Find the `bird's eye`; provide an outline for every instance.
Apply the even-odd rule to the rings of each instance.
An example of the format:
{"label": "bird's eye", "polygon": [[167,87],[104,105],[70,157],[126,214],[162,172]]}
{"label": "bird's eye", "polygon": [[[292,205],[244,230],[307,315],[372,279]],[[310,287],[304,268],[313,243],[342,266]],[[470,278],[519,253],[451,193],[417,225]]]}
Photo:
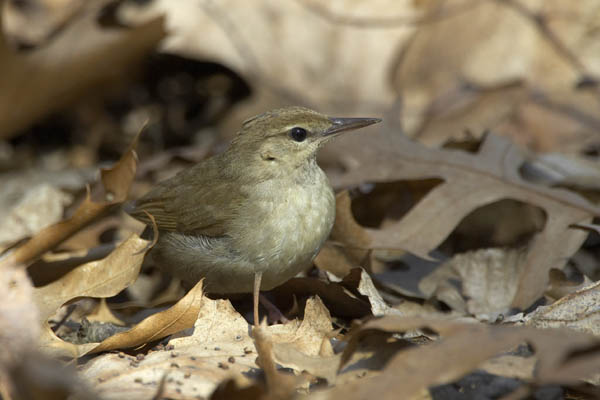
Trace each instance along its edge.
{"label": "bird's eye", "polygon": [[304,129],[300,127],[295,127],[291,129],[290,134],[291,137],[294,141],[301,142],[305,140],[307,136],[307,131]]}

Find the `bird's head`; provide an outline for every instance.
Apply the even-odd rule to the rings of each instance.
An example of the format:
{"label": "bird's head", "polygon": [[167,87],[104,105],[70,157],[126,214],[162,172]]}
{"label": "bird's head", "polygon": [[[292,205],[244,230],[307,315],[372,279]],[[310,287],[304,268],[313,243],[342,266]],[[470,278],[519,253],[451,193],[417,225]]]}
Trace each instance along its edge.
{"label": "bird's head", "polygon": [[267,167],[295,168],[314,158],[318,148],[331,139],[342,133],[380,122],[382,120],[375,118],[340,118],[330,117],[309,109],[296,106],[292,106],[267,112],[248,119],[243,123],[242,128],[231,145],[239,152],[244,152],[258,162]]}

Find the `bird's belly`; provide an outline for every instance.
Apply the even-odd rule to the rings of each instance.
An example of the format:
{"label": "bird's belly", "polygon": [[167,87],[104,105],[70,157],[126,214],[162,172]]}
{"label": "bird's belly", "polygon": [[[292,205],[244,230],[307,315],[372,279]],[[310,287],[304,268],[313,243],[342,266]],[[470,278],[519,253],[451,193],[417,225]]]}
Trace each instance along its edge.
{"label": "bird's belly", "polygon": [[322,185],[316,190],[312,188],[292,188],[278,192],[271,196],[266,195],[248,202],[228,229],[231,233],[224,237],[214,238],[203,236],[192,236],[174,232],[164,232],[159,235],[159,240],[152,252],[153,259],[161,266],[173,274],[187,281],[196,282],[201,279],[205,279],[204,286],[208,292],[227,293],[252,292],[255,272],[259,271],[263,272],[261,289],[268,290],[283,283],[308,267],[331,231],[335,216],[335,197],[329,185]]}
{"label": "bird's belly", "polygon": [[254,217],[244,218],[246,226],[253,226],[252,235],[236,238],[236,246],[247,255],[255,270],[263,273],[263,283],[262,288],[268,290],[286,281],[308,267],[330,233],[335,217],[335,199],[332,191],[328,184],[319,184],[314,186],[295,186],[287,189],[279,188],[275,191],[263,191],[266,195],[256,201],[251,202],[252,210],[244,214]]}

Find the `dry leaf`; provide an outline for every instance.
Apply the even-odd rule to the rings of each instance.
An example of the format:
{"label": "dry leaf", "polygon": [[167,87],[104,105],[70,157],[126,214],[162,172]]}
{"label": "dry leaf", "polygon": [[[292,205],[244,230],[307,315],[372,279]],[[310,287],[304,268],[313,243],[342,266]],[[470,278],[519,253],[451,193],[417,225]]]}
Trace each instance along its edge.
{"label": "dry leaf", "polygon": [[281,298],[288,298],[294,295],[299,297],[318,296],[330,311],[337,316],[349,318],[360,318],[371,314],[370,304],[359,296],[355,295],[349,290],[339,283],[331,282],[328,283],[314,278],[293,278],[273,290],[276,297]]}
{"label": "dry leaf", "polygon": [[349,273],[351,269],[360,266],[364,266],[366,257],[368,256],[371,239],[362,226],[355,221],[351,208],[351,200],[347,190],[336,195],[336,216],[334,225],[328,241],[319,253],[314,262],[316,266],[323,270],[331,272],[339,278],[343,278]]}
{"label": "dry leaf", "polygon": [[552,269],[549,273],[550,280],[549,285],[545,293],[546,298],[550,302],[561,298],[567,295],[578,291],[590,285],[594,282],[585,275],[581,274],[578,270],[570,279],[563,270]]}
{"label": "dry leaf", "polygon": [[[430,149],[409,140],[389,127],[384,127],[376,136],[354,135],[334,149],[348,158],[346,172],[335,180],[336,185],[344,187],[370,182],[387,182],[401,180],[440,177],[445,181],[433,189],[399,221],[387,224],[381,230],[369,229],[374,247],[393,248],[399,247],[426,258],[452,231],[463,218],[477,208],[504,199],[512,199],[532,204],[543,209],[548,217],[544,229],[530,241],[525,257],[526,267],[519,278],[518,290],[510,306],[525,309],[543,294],[548,282],[548,271],[552,268],[560,268],[565,262],[583,243],[586,235],[568,228],[571,224],[589,221],[592,216],[600,214],[600,209],[576,194],[562,189],[553,189],[528,183],[519,176],[518,168],[525,159],[515,145],[500,137],[493,135],[487,136],[476,155],[458,151]],[[364,149],[359,153],[349,151],[348,147]]]}
{"label": "dry leaf", "polygon": [[125,322],[116,316],[107,304],[107,303],[105,298],[101,298],[96,307],[90,314],[86,315],[86,318],[90,321],[95,321],[105,323],[110,323],[123,326],[126,325]]}
{"label": "dry leaf", "polygon": [[[249,336],[250,325],[239,315],[227,300],[213,300],[203,297],[196,296],[194,301],[199,304],[195,311],[198,319],[192,323],[193,329],[190,335],[180,334],[170,340],[167,346],[150,352],[141,358],[110,353],[99,355],[85,365],[81,372],[89,382],[97,382],[96,389],[103,398],[121,399],[126,397],[133,399],[147,399],[154,395],[163,376],[169,374],[164,387],[164,397],[176,398],[182,395],[189,397],[197,396],[208,397],[218,384],[232,376],[236,377],[236,382],[243,387],[250,385],[252,381],[244,375],[257,367],[255,363],[256,354],[253,341]],[[165,326],[156,324],[154,331],[161,329]],[[197,295],[201,287],[196,285]]]}
{"label": "dry leaf", "polygon": [[84,202],[77,209],[72,217],[50,226],[38,233],[28,241],[17,248],[6,257],[3,262],[11,261],[17,264],[26,264],[30,263],[55,246],[72,235],[115,206],[123,202],[126,198],[137,168],[137,156],[135,151],[141,130],[134,139],[127,150],[113,167],[101,169],[101,185],[97,186],[101,199],[100,203],[92,201],[89,188]]}
{"label": "dry leaf", "polygon": [[523,172],[527,179],[550,186],[575,187],[584,190],[596,190],[600,189],[600,168],[596,160],[594,160],[575,155],[567,155],[559,153],[545,153],[531,155],[526,163],[523,167]]}
{"label": "dry leaf", "polygon": [[69,301],[82,297],[110,297],[117,294],[132,283],[137,277],[144,258],[145,252],[149,242],[140,238],[136,235],[132,235],[104,259],[84,264],[71,271],[56,281],[40,288],[35,288],[33,292],[33,298],[38,307],[40,322],[44,322],[61,306]]}
{"label": "dry leaf", "polygon": [[[216,2],[203,0],[199,3],[193,1],[179,2],[175,8],[169,1],[157,1],[141,7],[132,4],[120,10],[125,19],[145,20],[157,15],[168,14],[167,27],[174,32],[165,40],[164,51],[219,63],[235,71],[251,84],[257,93],[248,107],[259,106],[262,110],[288,103],[311,105],[315,108],[332,112],[351,112],[380,110],[393,101],[395,96],[388,82],[381,78],[387,75],[387,67],[396,55],[398,49],[413,27],[405,24],[399,24],[380,29],[376,25],[358,28],[327,19],[328,11],[375,20],[393,15],[410,18],[423,16],[410,1],[385,1],[376,7],[370,4],[344,2],[337,5],[324,5],[319,1],[283,2],[264,0],[250,4],[233,1]],[[273,62],[269,60],[294,60],[294,62]],[[189,37],[202,37],[206,40],[189,40]],[[269,104],[262,103],[261,98],[269,98]],[[232,133],[240,126],[235,122],[235,128],[227,131]],[[295,28],[300,25],[304,27],[300,32]],[[246,109],[243,114],[253,115]]]}
{"label": "dry leaf", "polygon": [[331,384],[336,383],[336,376],[340,361],[340,355],[325,357],[310,356],[296,349],[293,345],[286,343],[279,343],[274,345],[272,350],[274,360],[279,364],[287,368],[290,368],[296,371],[305,371],[314,376],[325,378]]}
{"label": "dry leaf", "polygon": [[33,288],[25,270],[13,265],[4,264],[0,271],[0,346],[11,351],[0,352],[0,376],[5,367],[19,358],[22,353],[30,351],[40,333],[38,310],[32,299]]}
{"label": "dry leaf", "polygon": [[145,319],[128,331],[117,334],[108,338],[90,351],[90,353],[97,353],[109,350],[130,348],[149,343],[185,329],[191,328],[197,319],[203,301],[202,280],[180,300],[175,305],[164,311],[152,315]]}
{"label": "dry leaf", "polygon": [[400,315],[399,311],[388,306],[375,286],[369,274],[363,268],[353,268],[350,272],[342,281],[342,285],[350,289],[356,290],[361,295],[366,297],[370,303],[372,316],[382,316],[388,314],[395,314]]}
{"label": "dry leaf", "polygon": [[[447,5],[461,7],[451,18],[441,18],[434,23],[420,25],[403,52],[390,67],[393,83],[403,101],[401,121],[407,135],[428,143],[442,143],[450,136],[460,136],[466,129],[477,135],[489,129],[511,135],[515,140],[545,149],[575,150],[588,135],[597,130],[595,90],[578,90],[576,80],[598,75],[597,59],[598,51],[597,5],[593,0],[571,3],[555,0],[541,2],[534,0],[481,1],[449,1]],[[425,2],[424,7],[434,9],[440,6],[438,2]]]}
{"label": "dry leaf", "polygon": [[[195,396],[207,397],[219,384],[232,377],[240,388],[248,388],[252,383],[250,373],[258,367],[255,363],[256,352],[253,340],[250,336],[251,326],[231,305],[228,300],[213,300],[203,297],[197,312],[198,317],[192,330],[183,331],[171,338],[166,348],[153,351],[138,359],[129,356],[107,353],[94,358],[83,367],[82,374],[89,382],[99,382],[94,386],[104,398],[119,398],[146,399],[155,392],[163,375],[169,373],[164,389],[164,397]],[[305,320],[301,322],[296,320],[284,325],[276,325],[263,328],[264,337],[275,350],[281,343],[285,343],[305,355],[314,356],[321,354],[325,337],[329,337],[331,326],[327,311],[318,299],[312,299],[307,304],[305,311]],[[155,330],[165,325],[157,322],[154,327]],[[305,364],[297,367],[304,368]]]}
{"label": "dry leaf", "polygon": [[39,349],[44,355],[57,359],[66,359],[70,360],[75,359],[88,353],[92,349],[98,345],[94,343],[76,344],[63,340],[56,335],[48,323],[44,323],[42,326],[41,332],[36,344]]}
{"label": "dry leaf", "polygon": [[32,399],[55,400],[73,398],[84,400],[99,400],[95,393],[79,379],[73,366],[65,365],[34,352],[29,351],[21,354],[17,362],[13,364],[8,372],[9,383],[11,387],[10,393],[2,393],[4,399]]}
{"label": "dry leaf", "polygon": [[273,354],[273,337],[266,332],[266,323],[252,329],[252,334],[254,338],[255,347],[258,354],[257,362],[261,367],[265,374],[267,386],[267,393],[271,399],[287,399],[291,398],[294,392],[296,383],[293,377],[285,375],[277,370]]}
{"label": "dry leaf", "polygon": [[578,331],[600,336],[600,282],[596,282],[582,289],[561,298],[549,306],[541,306],[524,317],[525,324],[540,328],[554,328],[565,327]]}
{"label": "dry leaf", "polygon": [[446,303],[456,311],[469,313],[479,319],[495,322],[499,314],[509,309],[517,289],[518,280],[521,272],[525,267],[523,263],[523,252],[519,250],[484,249],[455,255],[451,260],[444,263],[432,273],[420,281],[418,289],[429,298],[435,298]]}
{"label": "dry leaf", "polygon": [[220,384],[210,396],[210,400],[227,400],[232,399],[255,400],[259,400],[263,399],[264,393],[263,385],[256,384],[251,386],[243,387],[239,387],[233,379],[228,379]]}
{"label": "dry leaf", "polygon": [[[383,399],[394,399],[400,393],[409,398],[432,386],[451,382],[480,366],[485,361],[502,352],[507,351],[524,342],[530,343],[534,349],[538,362],[534,379],[540,383],[571,383],[594,374],[600,367],[600,355],[597,350],[599,342],[595,337],[566,330],[544,330],[520,327],[492,326],[474,323],[463,323],[449,320],[416,318],[406,318],[390,316],[368,322],[352,335],[350,342],[342,358],[344,363],[349,359],[358,342],[375,330],[387,332],[404,332],[419,329],[427,329],[438,333],[442,338],[431,344],[415,347],[396,353],[389,362],[382,374],[372,378],[349,384],[321,394],[317,398],[337,398],[356,399],[374,396]],[[585,352],[585,357],[577,357],[578,352]]]}
{"label": "dry leaf", "polygon": [[156,45],[165,35],[162,18],[158,18],[131,29],[102,29],[96,20],[99,10],[107,3],[100,1],[87,4],[84,11],[61,31],[45,47],[26,53],[17,53],[9,47],[5,40],[1,40],[0,57],[0,137],[8,138],[40,118],[67,105],[80,98],[81,94],[103,83],[113,81],[135,64]]}
{"label": "dry leaf", "polygon": [[56,336],[46,321],[62,305],[72,300],[83,297],[110,297],[117,294],[137,279],[145,253],[148,249],[148,241],[141,239],[137,235],[133,235],[102,260],[87,263],[79,266],[57,280],[45,286],[33,289],[32,297],[39,311],[37,324],[42,327],[38,341],[38,347],[45,353],[54,357],[76,358],[86,353],[98,344],[91,343],[78,345],[64,341]]}
{"label": "dry leaf", "polygon": [[4,28],[6,36],[13,41],[31,46],[41,44],[67,24],[71,18],[77,15],[84,3],[80,0],[38,0],[29,7],[20,7],[12,2],[4,2],[3,6]]}
{"label": "dry leaf", "polygon": [[318,296],[307,300],[302,321],[297,320],[293,320],[285,324],[271,325],[267,331],[269,337],[275,344],[282,343],[287,343],[293,345],[295,349],[307,355],[322,355],[329,356],[334,354],[329,343],[330,336],[333,329],[329,311]]}
{"label": "dry leaf", "polygon": [[532,380],[535,372],[536,357],[531,356],[527,357],[512,355],[502,355],[491,359],[483,363],[479,368],[491,374],[507,377],[517,378],[521,380]]}
{"label": "dry leaf", "polygon": [[41,258],[29,265],[27,272],[36,287],[41,287],[53,282],[79,266],[86,263],[96,261],[106,257],[117,247],[118,243],[109,243],[85,250],[81,250],[61,252],[47,252]]}
{"label": "dry leaf", "polygon": [[72,201],[72,197],[59,189],[47,184],[41,184],[27,189],[27,191],[12,207],[4,209],[0,217],[3,222],[0,234],[0,246],[10,243],[14,243],[35,233],[44,228],[61,220],[63,216],[64,207]]}

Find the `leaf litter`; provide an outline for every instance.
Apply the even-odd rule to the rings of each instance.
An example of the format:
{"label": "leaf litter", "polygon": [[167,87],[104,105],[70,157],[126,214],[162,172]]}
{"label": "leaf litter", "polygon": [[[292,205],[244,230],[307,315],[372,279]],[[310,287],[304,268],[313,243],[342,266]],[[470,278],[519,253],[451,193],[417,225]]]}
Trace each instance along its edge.
{"label": "leaf litter", "polygon": [[[575,285],[569,275],[571,256],[580,249],[594,255],[594,236],[580,229],[598,230],[591,222],[599,208],[594,204],[594,163],[581,163],[576,158],[535,157],[518,149],[504,137],[488,134],[476,153],[425,147],[409,140],[400,131],[430,143],[456,138],[456,130],[479,127],[514,133],[518,126],[521,144],[529,140],[541,147],[566,134],[571,122],[586,121],[574,138],[596,124],[586,113],[593,101],[581,108],[583,114],[564,111],[588,96],[585,92],[573,93],[572,83],[547,93],[549,76],[530,77],[541,89],[538,98],[521,82],[492,73],[506,66],[501,62],[493,68],[472,68],[489,57],[489,51],[475,52],[467,65],[459,57],[449,63],[432,63],[431,49],[447,49],[447,30],[466,36],[459,53],[478,48],[460,22],[476,14],[485,18],[492,15],[503,33],[502,21],[516,21],[518,31],[554,50],[548,59],[563,62],[562,71],[593,73],[559,50],[562,38],[552,32],[568,32],[543,18],[557,4],[539,7],[527,1],[489,2],[475,7],[467,1],[442,6],[432,13],[431,4],[394,2],[392,7],[373,6],[369,12],[358,6],[323,5],[308,0],[288,5],[265,1],[261,12],[225,2],[191,8],[183,3],[175,16],[172,6],[157,1],[145,11],[167,10],[167,25],[184,17],[194,23],[177,25],[166,48],[176,53],[219,61],[239,72],[255,89],[253,100],[232,111],[220,123],[230,133],[239,117],[269,104],[308,102],[325,111],[388,110],[388,127],[348,137],[325,149],[321,161],[338,190],[335,226],[329,241],[315,261],[316,267],[267,294],[292,319],[288,323],[252,328],[243,315],[247,298],[213,299],[204,295],[200,284],[181,296],[178,281],[160,287],[150,260],[142,260],[150,244],[131,231],[119,241],[103,238],[106,228],[132,226],[114,211],[125,201],[137,169],[137,158],[132,145],[114,169],[102,173],[102,183],[90,190],[81,207],[67,219],[35,234],[43,225],[58,221],[66,199],[56,196],[46,222],[7,239],[13,243],[25,234],[34,236],[1,259],[3,296],[0,309],[1,340],[10,351],[0,358],[0,394],[24,395],[23,376],[43,381],[26,359],[51,370],[39,353],[24,358],[26,349],[37,349],[57,359],[78,361],[76,370],[60,370],[67,379],[48,378],[67,393],[81,393],[76,390],[82,378],[95,393],[88,398],[232,398],[233,397],[290,399],[298,397],[349,398],[438,398],[446,387],[479,384],[490,377],[511,387],[498,395],[525,398],[536,391],[556,387],[570,395],[590,394],[599,385],[597,282],[584,279]],[[42,64],[69,45],[80,29],[92,29],[89,57],[80,61],[85,66],[98,55],[112,53],[107,59],[121,72],[164,35],[160,19],[115,32],[101,31],[95,22],[96,4],[80,13],[61,12],[19,38],[50,44],[19,55],[14,49],[2,49],[0,56],[9,60],[3,83],[11,91],[21,81],[22,72],[10,69],[40,61],[37,97],[26,90],[19,93],[35,100],[0,122],[0,136],[18,135],[19,128],[78,98],[75,93],[110,70],[94,70],[57,86],[54,70]],[[492,204],[500,211],[495,218],[518,214],[504,199],[514,199],[525,207],[538,207],[546,222],[529,241],[516,248],[477,248],[450,255],[426,276],[416,273],[417,263],[407,265],[395,262],[406,253],[430,259],[437,257],[460,224],[475,224],[467,216]],[[430,190],[409,207],[394,200],[383,203],[355,201],[372,187],[389,182],[388,191],[400,190],[396,183],[422,184]],[[96,343],[67,342],[63,331],[91,323],[113,323],[125,330]],[[275,29],[281,42],[253,40],[246,53],[236,53],[236,30],[222,28],[242,17],[260,23],[237,25],[256,40]],[[299,55],[298,46],[320,41],[311,53],[281,70],[273,65],[254,64],[251,53],[263,54],[262,61],[289,52]],[[101,223],[70,249],[86,249],[87,253],[47,253],[95,220]],[[387,281],[388,273],[411,272],[419,290],[409,291]],[[172,155],[149,167],[138,177],[146,187],[174,160]],[[331,54],[346,54],[332,70],[321,48],[346,43]],[[530,181],[525,167],[544,164],[547,177]],[[35,277],[43,267],[52,270],[32,286],[22,266],[31,265],[28,272]],[[297,20],[310,29],[287,36],[278,29],[297,25]],[[501,244],[530,229],[504,231]],[[63,59],[61,74],[78,64],[70,57]],[[46,101],[59,90],[67,95],[52,105]],[[468,80],[456,79],[448,86],[441,78],[457,74]],[[382,215],[382,221],[365,223],[365,215]],[[195,41],[182,51],[190,36],[214,39]],[[361,207],[378,208],[375,213],[356,212]],[[512,59],[523,65],[521,48]],[[53,26],[52,18],[65,25],[64,31]],[[552,139],[542,138],[540,131],[552,132]],[[578,4],[572,16],[586,7]],[[583,146],[577,139],[567,146]],[[280,81],[284,90],[269,83]],[[515,125],[506,127],[511,114]],[[203,158],[213,149],[199,151]],[[273,16],[280,16],[279,24],[273,24]]]}

